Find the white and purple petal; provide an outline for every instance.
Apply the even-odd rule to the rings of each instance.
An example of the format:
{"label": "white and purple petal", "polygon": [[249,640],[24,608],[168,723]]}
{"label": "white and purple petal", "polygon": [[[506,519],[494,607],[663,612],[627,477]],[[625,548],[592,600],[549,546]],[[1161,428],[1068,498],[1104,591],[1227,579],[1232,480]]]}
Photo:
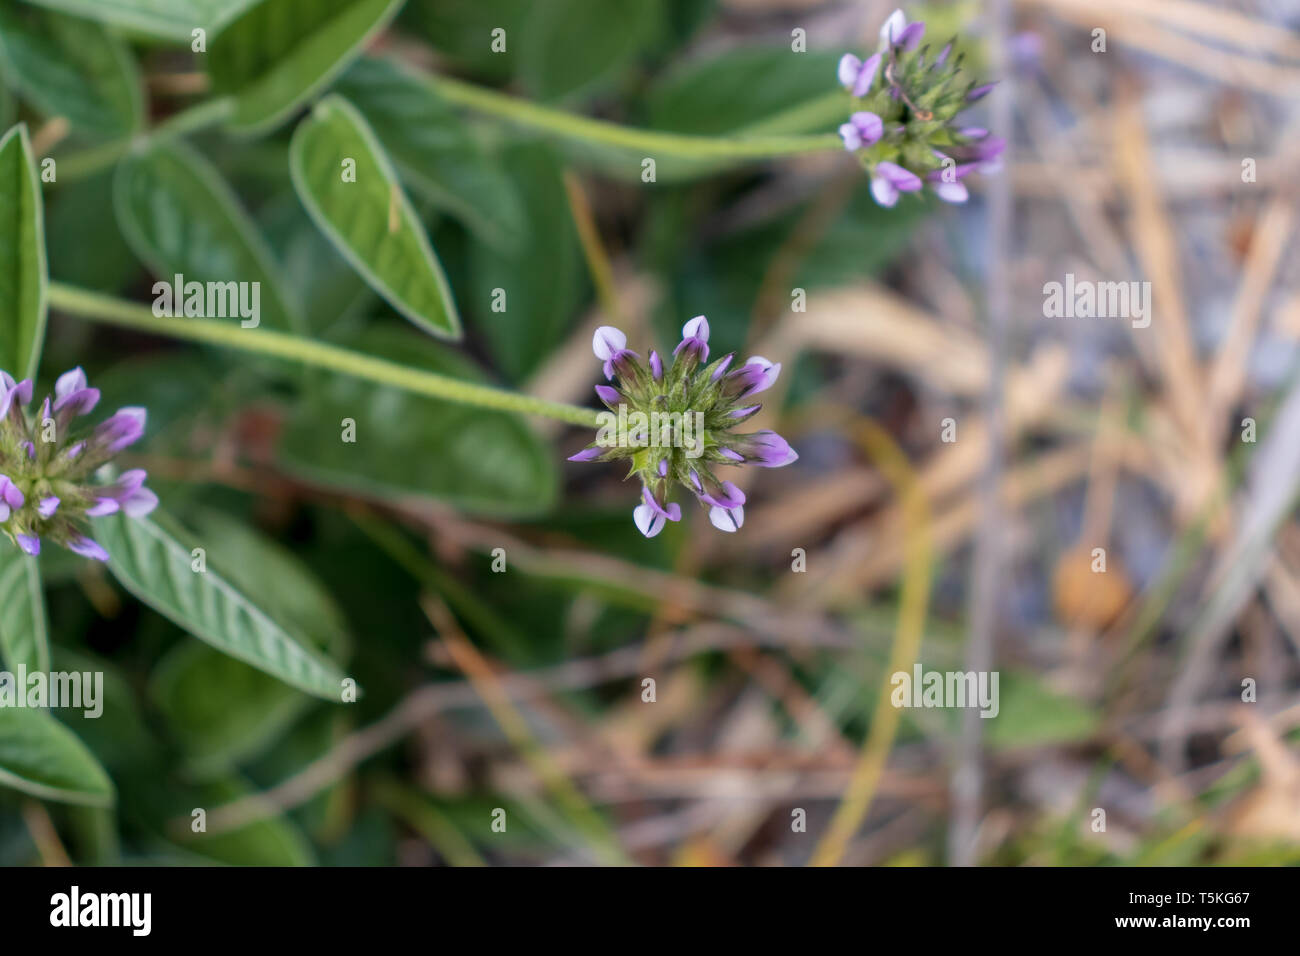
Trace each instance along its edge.
{"label": "white and purple petal", "polygon": [[710,329],[705,315],[699,315],[686,322],[682,329],[682,334],[683,338],[697,338],[707,342],[710,334]]}
{"label": "white and purple petal", "polygon": [[900,32],[894,35],[894,44],[906,52],[911,52],[917,48],[925,32],[925,24],[919,21],[910,23]]}
{"label": "white and purple petal", "polygon": [[840,84],[847,89],[851,90],[856,83],[864,62],[853,53],[845,53],[841,58],[837,67],[837,76]]}
{"label": "white and purple petal", "polygon": [[133,443],[143,435],[146,419],[146,410],[139,407],[127,407],[121,409],[98,426],[93,434],[93,439],[97,445],[104,447],[109,453],[116,453]]}
{"label": "white and purple petal", "polygon": [[157,507],[159,500],[156,494],[149,489],[141,487],[135,490],[122,500],[122,512],[129,517],[136,518],[147,516]]}
{"label": "white and purple petal", "polygon": [[593,338],[593,352],[598,359],[605,360],[611,359],[615,353],[625,348],[627,343],[626,335],[620,330],[612,326],[601,326],[595,332]]}
{"label": "white and purple petal", "polygon": [[931,190],[942,201],[954,204],[966,203],[969,197],[969,192],[965,184],[959,181],[948,181],[939,180],[931,182]]}
{"label": "white and purple petal", "polygon": [[839,126],[839,132],[847,150],[853,152],[865,146],[874,145],[883,135],[883,122],[877,114],[869,111],[858,111],[851,114],[849,122]]}
{"label": "white and purple petal", "polygon": [[95,408],[100,398],[100,390],[93,388],[82,388],[65,394],[58,397],[53,404],[53,411],[57,413],[67,410],[69,415],[76,416],[87,414]]}
{"label": "white and purple petal", "polygon": [[797,460],[798,455],[785,439],[774,431],[766,430],[745,436],[748,440],[744,446],[748,462],[763,467],[781,467]]}
{"label": "white and purple petal", "polygon": [[713,506],[709,512],[709,517],[712,524],[721,531],[734,532],[744,525],[744,511],[743,506],[728,508]]}
{"label": "white and purple petal", "polygon": [[84,371],[81,367],[77,367],[60,375],[56,381],[55,388],[55,396],[61,399],[73,393],[87,388],[87,378]]}
{"label": "white and purple petal", "polygon": [[121,508],[121,504],[117,499],[109,497],[98,497],[91,506],[86,509],[86,514],[91,517],[101,517],[117,513]]}
{"label": "white and purple petal", "polygon": [[663,528],[666,522],[666,518],[652,509],[647,504],[641,504],[636,507],[633,512],[634,521],[639,531],[647,538],[655,537]]}
{"label": "white and purple petal", "polygon": [[648,487],[643,486],[642,498],[645,505],[667,520],[675,522],[681,520],[681,512],[680,505],[674,502],[665,502],[658,500]]}
{"label": "white and purple petal", "polygon": [[77,535],[67,542],[67,547],[73,552],[84,557],[104,562],[109,561],[109,554],[96,542],[92,539],[83,535]]}
{"label": "white and purple petal", "polygon": [[901,8],[894,11],[881,26],[879,36],[882,50],[896,42],[895,38],[901,35],[908,25],[905,15]]}
{"label": "white and purple petal", "polygon": [[25,495],[11,480],[8,476],[0,474],[0,500],[14,510],[21,508],[25,502]]}

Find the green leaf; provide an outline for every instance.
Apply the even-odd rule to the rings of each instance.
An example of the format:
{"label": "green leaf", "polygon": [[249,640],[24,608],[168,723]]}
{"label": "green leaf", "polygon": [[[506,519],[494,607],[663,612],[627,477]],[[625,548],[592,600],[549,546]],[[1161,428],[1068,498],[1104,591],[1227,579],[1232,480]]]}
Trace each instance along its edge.
{"label": "green leaf", "polygon": [[[288,299],[280,279],[281,268],[239,200],[211,165],[189,147],[176,142],[155,145],[146,152],[129,157],[120,164],[114,183],[114,201],[120,228],[129,245],[154,274],[170,286],[176,273],[184,275],[186,283],[259,282],[259,320],[277,330],[295,330],[302,324],[295,306]],[[242,321],[237,307],[226,306],[234,321]],[[177,313],[183,313],[183,303],[172,301]]]}
{"label": "green leaf", "polygon": [[214,92],[235,97],[235,109],[231,122],[234,128],[249,132],[265,131],[284,121],[296,108],[320,91],[361,52],[368,40],[385,27],[405,0],[263,0],[229,23],[211,43],[209,60]]}
{"label": "green leaf", "polygon": [[[46,247],[52,280],[111,294],[119,293],[138,276],[138,261],[123,238],[115,213],[113,201],[113,171],[109,170],[97,175],[62,182],[52,193],[45,214]],[[95,255],[86,255],[86,249],[95,249]]]}
{"label": "green leaf", "polygon": [[[649,125],[656,130],[700,136],[792,135],[834,130],[846,115],[845,95],[834,79],[838,54],[794,53],[787,47],[754,46],[736,49],[709,59],[689,60],[657,80],[647,95]],[[709,176],[735,165],[729,160],[689,158],[572,139],[564,142],[564,152],[578,162],[594,165],[619,180],[639,181],[646,156],[656,159],[656,181],[661,184]]]}
{"label": "green leaf", "polygon": [[0,141],[0,368],[20,380],[34,376],[39,362],[46,322],[48,277],[45,254],[42,200],[26,126],[21,124],[10,129]]}
{"label": "green leaf", "polygon": [[[689,60],[667,72],[652,85],[646,98],[649,126],[656,131],[711,137],[729,137],[797,135],[834,131],[846,115],[846,95],[835,80],[838,53],[793,53],[788,46],[747,46],[706,59]],[[656,154],[654,149],[625,147],[568,136],[563,141],[564,152],[576,162],[594,166],[620,180],[640,181],[643,159],[654,158],[657,183],[663,184],[709,176],[736,165],[734,160]]]}
{"label": "green leaf", "polygon": [[0,785],[17,789],[40,799],[96,806],[111,806],[116,798],[112,780],[76,735],[42,708],[0,706]]}
{"label": "green leaf", "polygon": [[312,699],[280,681],[203,643],[185,642],[174,647],[157,666],[151,680],[151,696],[192,763],[191,769],[202,775],[225,770],[233,764],[254,755],[275,741],[309,706]]}
{"label": "green leaf", "polygon": [[104,23],[159,37],[190,40],[194,29],[199,28],[210,30],[220,25],[249,4],[253,0],[26,0],[29,3],[83,17],[95,19]]}
{"label": "green leaf", "polygon": [[[501,516],[539,513],[552,506],[558,483],[552,452],[519,417],[426,398],[341,375],[321,375],[321,386],[298,402],[282,436],[281,453],[289,469],[317,483],[378,498],[412,497],[447,501],[459,508]],[[396,325],[374,327],[340,345],[455,377],[482,381],[483,375],[470,362],[429,339]],[[355,442],[340,441],[344,419],[355,421]]]}
{"label": "green leaf", "polygon": [[496,157],[489,154],[472,135],[469,127],[436,93],[430,85],[393,60],[363,58],[353,65],[336,86],[337,91],[357,106],[399,168],[403,181],[438,208],[457,218],[487,244],[512,249],[527,228],[517,191]]}
{"label": "green leaf", "polygon": [[[535,0],[495,0],[491,4],[478,0],[409,0],[402,13],[402,25],[426,41],[453,65],[478,77],[501,81],[515,77],[518,47],[517,38],[526,36],[528,16]],[[504,49],[494,42],[493,30],[505,30]]]}
{"label": "green leaf", "polygon": [[[310,704],[312,699],[261,671],[197,642],[185,642],[174,648],[154,670],[151,693],[193,762],[193,769],[207,774],[255,755],[278,739]],[[220,512],[201,510],[192,520],[212,565],[277,621],[288,623],[315,647],[340,656],[348,643],[345,621],[332,596],[302,562],[261,533]]]}
{"label": "green leaf", "polygon": [[[59,719],[89,748],[101,765],[110,770],[125,790],[129,789],[135,777],[161,758],[161,749],[145,722],[140,706],[140,695],[134,683],[109,660],[57,643],[52,648],[52,666],[55,671],[103,674],[102,686],[97,688],[96,708],[64,708],[59,713]],[[125,792],[123,802],[129,802],[130,794]],[[78,630],[74,636],[79,639],[83,636]],[[195,642],[185,641],[194,646],[203,646]],[[47,551],[63,550],[48,547]]]}
{"label": "green leaf", "polygon": [[[179,845],[208,859],[236,866],[311,866],[315,861],[311,845],[299,827],[283,815],[251,823],[239,829],[217,833],[187,833]],[[214,807],[251,795],[255,789],[241,777],[232,775],[197,786],[190,794],[189,806]]]}
{"label": "green leaf", "polygon": [[116,515],[93,520],[95,537],[110,553],[109,569],[128,591],[182,628],[226,654],[243,661],[299,689],[328,700],[340,701],[343,676],[335,665],[313,650],[259,607],[213,567],[198,571],[192,569],[194,543],[178,539],[181,532],[167,519],[131,519]]}
{"label": "green leaf", "polygon": [[66,118],[74,130],[119,137],[127,135],[141,127],[143,113],[141,78],[127,45],[96,22],[48,12],[9,7],[0,11],[0,58],[24,99],[45,116]]}
{"label": "green leaf", "polygon": [[314,337],[319,337],[338,323],[368,312],[378,298],[365,281],[353,270],[316,226],[290,187],[287,192],[264,205],[259,212],[259,222],[267,238],[279,252],[284,265],[284,276],[296,299],[303,304],[302,312]]}
{"label": "green leaf", "polygon": [[6,79],[3,65],[0,63],[0,129],[8,129],[17,119],[17,105],[11,92],[9,83]]}
{"label": "green leaf", "polygon": [[162,351],[133,355],[94,374],[93,381],[101,393],[100,408],[147,407],[148,413],[141,445],[149,448],[151,454],[182,457],[207,455],[211,453],[210,435],[251,398],[246,379],[222,364],[220,356],[210,352],[196,351],[184,353]]}
{"label": "green leaf", "polygon": [[788,45],[741,47],[708,59],[689,60],[669,72],[653,86],[648,96],[649,120],[655,128],[696,135],[720,135],[745,130],[761,123],[771,133],[802,133],[834,128],[842,120],[817,122],[809,128],[796,123],[771,124],[772,118],[830,95],[836,98],[836,118],[849,112],[847,95],[838,86],[835,70],[840,53],[793,53]]}
{"label": "green leaf", "polygon": [[313,647],[339,658],[345,658],[350,649],[347,621],[333,597],[311,569],[294,554],[258,530],[222,512],[202,508],[189,518],[189,524],[204,541],[209,562],[276,620],[289,625]]}
{"label": "green leaf", "polygon": [[521,39],[520,73],[525,85],[542,99],[551,100],[588,90],[613,76],[656,38],[662,23],[662,10],[658,0],[638,0],[632,3],[585,0],[548,0],[533,4]]}
{"label": "green leaf", "polygon": [[[563,338],[576,319],[586,291],[582,255],[562,179],[562,168],[554,149],[541,141],[517,145],[505,154],[505,170],[523,199],[526,221],[537,225],[515,250],[504,250],[476,245],[471,249],[469,268],[472,287],[481,291],[474,303],[475,325],[485,336],[494,360],[509,380],[520,382],[539,366]],[[501,288],[505,293],[505,311],[492,311],[489,290]]]}
{"label": "green leaf", "polygon": [[[296,192],[319,228],[372,287],[406,318],[432,335],[453,339],[461,337],[460,321],[448,283],[421,224],[399,182],[390,160],[363,117],[343,98],[333,94],[317,104],[311,117],[303,121],[294,132],[290,148],[290,167]],[[355,182],[350,174],[354,164]]]}
{"label": "green leaf", "polygon": [[30,672],[47,672],[50,665],[47,620],[38,559],[26,555],[7,541],[0,541],[0,660],[10,672],[22,664]]}

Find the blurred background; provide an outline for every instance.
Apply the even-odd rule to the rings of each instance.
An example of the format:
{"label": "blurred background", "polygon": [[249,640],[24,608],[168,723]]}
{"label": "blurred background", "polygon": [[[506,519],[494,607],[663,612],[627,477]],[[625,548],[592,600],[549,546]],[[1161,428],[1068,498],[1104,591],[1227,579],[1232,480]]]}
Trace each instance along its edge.
{"label": "blurred background", "polygon": [[[761,354],[785,367],[756,424],[782,432],[801,454],[795,465],[735,477],[750,497],[743,530],[723,536],[698,511],[647,541],[630,520],[637,493],[616,465],[568,464],[590,431],[459,407],[322,373],[313,386],[260,360],[52,316],[41,377],[81,363],[112,404],[147,405],[150,432],[133,450],[170,511],[203,536],[226,573],[310,632],[365,690],[355,705],[323,704],[198,642],[126,594],[103,570],[55,553],[42,555],[56,667],[106,671],[108,704],[100,720],[60,713],[109,771],[119,794],[113,809],[68,807],[0,789],[0,862],[385,865],[1276,864],[1300,861],[1300,402],[1300,264],[1295,233],[1300,141],[1300,3],[1290,0],[1026,0],[909,5],[935,44],[955,36],[973,76],[1000,82],[969,118],[1011,141],[1001,172],[975,177],[964,207],[907,197],[892,211],[874,205],[864,172],[842,151],[712,169],[664,163],[646,184],[616,154],[463,110],[441,125],[406,124],[407,102],[374,96],[361,62],[334,87],[361,101],[420,207],[464,319],[467,340],[453,348],[418,335],[379,300],[316,232],[288,182],[287,130],[249,142],[206,131],[191,138],[243,201],[304,305],[313,335],[408,364],[480,377],[555,400],[592,404],[594,327],[619,325],[637,351],[670,350],[685,319],[707,314],[715,353]],[[894,0],[410,0],[368,53],[626,126],[720,136],[761,126],[792,133],[832,132],[845,117],[834,69],[842,52],[869,53]],[[47,190],[47,242],[53,279],[147,303],[153,279],[120,232],[108,169]],[[889,706],[888,675],[917,661],[928,671],[997,670],[999,714]],[[131,37],[155,120],[198,100],[206,90],[189,50]],[[1045,284],[1149,281],[1150,320],[1048,316]],[[7,115],[27,118],[39,145],[43,118],[6,95]],[[334,422],[356,418],[360,445],[339,445]],[[207,808],[207,833],[185,828],[193,807]],[[508,289],[508,310],[492,312],[491,289]],[[487,36],[505,28],[507,52],[492,53]]]}

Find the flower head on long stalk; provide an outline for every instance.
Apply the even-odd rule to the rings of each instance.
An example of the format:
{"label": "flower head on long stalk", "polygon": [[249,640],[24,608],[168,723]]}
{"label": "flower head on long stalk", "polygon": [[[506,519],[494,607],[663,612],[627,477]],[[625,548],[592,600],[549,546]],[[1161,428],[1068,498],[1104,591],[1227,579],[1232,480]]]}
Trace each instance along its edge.
{"label": "flower head on long stalk", "polygon": [[924,22],[908,23],[902,11],[897,9],[880,29],[880,50],[865,61],[847,52],[838,64],[838,80],[851,96],[853,112],[839,130],[846,149],[856,156],[870,175],[872,195],[880,206],[893,207],[902,193],[919,192],[928,184],[938,198],[951,203],[964,203],[969,196],[963,178],[972,171],[993,172],[1007,143],[984,128],[959,125],[957,114],[992,90],[993,84],[978,85],[961,74],[962,55],[950,59],[951,41],[931,57],[931,47],[920,45],[926,31]]}
{"label": "flower head on long stalk", "polygon": [[747,464],[776,468],[797,460],[797,454],[781,436],[771,431],[740,433],[736,429],[762,407],[752,399],[775,383],[782,366],[760,357],[751,357],[744,365],[733,368],[734,352],[708,362],[710,328],[704,315],[687,321],[669,364],[653,350],[644,365],[638,354],[627,349],[626,335],[609,325],[596,330],[592,350],[603,363],[606,378],[617,385],[597,384],[596,393],[607,408],[595,442],[569,460],[578,461],[629,460],[629,477],[636,476],[641,482],[640,502],[632,513],[636,526],[647,538],[658,534],[668,521],[680,521],[682,507],[668,498],[675,485],[683,487],[708,509],[712,525],[730,533],[742,527],[746,494],[730,481],[718,478],[716,468]]}

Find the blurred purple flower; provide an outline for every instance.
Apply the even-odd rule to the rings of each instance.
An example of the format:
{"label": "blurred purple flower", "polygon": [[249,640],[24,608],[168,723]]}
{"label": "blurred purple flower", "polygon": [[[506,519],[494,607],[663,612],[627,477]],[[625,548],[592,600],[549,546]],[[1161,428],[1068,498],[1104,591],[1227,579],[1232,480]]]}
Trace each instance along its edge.
{"label": "blurred purple flower", "polygon": [[866,146],[871,146],[879,140],[883,131],[883,123],[879,116],[874,113],[866,111],[859,111],[851,114],[849,122],[839,126],[839,133],[847,151],[854,152]]}
{"label": "blurred purple flower", "polygon": [[871,188],[872,194],[878,204],[884,207],[892,207],[897,203],[900,193],[919,191],[922,187],[922,181],[912,172],[892,162],[884,161],[877,163],[872,175]]}
{"label": "blurred purple flower", "polygon": [[[988,174],[999,169],[997,160],[1007,143],[982,128],[959,126],[958,114],[988,93],[994,84],[977,85],[962,73],[962,54],[952,58],[953,41],[946,42],[927,63],[931,46],[921,46],[926,30],[924,22],[910,22],[899,8],[880,27],[880,50],[865,62],[852,53],[843,54],[836,69],[839,83],[853,95],[854,112],[838,129],[846,150],[855,156],[870,175],[872,196],[881,207],[894,207],[902,194],[919,192],[927,182],[938,199],[954,203],[966,202],[970,193],[962,178],[972,168]],[[952,173],[953,164],[961,171]]]}
{"label": "blurred purple flower", "polygon": [[881,60],[881,54],[875,54],[864,61],[850,53],[845,53],[838,63],[838,76],[840,83],[856,97],[860,98],[866,95],[875,79]]}
{"label": "blurred purple flower", "polygon": [[119,513],[133,518],[142,517],[156,509],[158,497],[144,485],[146,473],[138,469],[129,470],[105,484],[96,481],[98,473],[121,451],[143,436],[147,413],[141,407],[122,408],[90,431],[75,421],[96,408],[101,392],[89,386],[83,369],[76,368],[58,377],[52,396],[47,396],[30,419],[24,409],[32,400],[33,389],[30,381],[17,382],[0,370],[0,531],[28,555],[39,555],[43,538],[101,562],[110,556],[83,531],[88,519]]}

